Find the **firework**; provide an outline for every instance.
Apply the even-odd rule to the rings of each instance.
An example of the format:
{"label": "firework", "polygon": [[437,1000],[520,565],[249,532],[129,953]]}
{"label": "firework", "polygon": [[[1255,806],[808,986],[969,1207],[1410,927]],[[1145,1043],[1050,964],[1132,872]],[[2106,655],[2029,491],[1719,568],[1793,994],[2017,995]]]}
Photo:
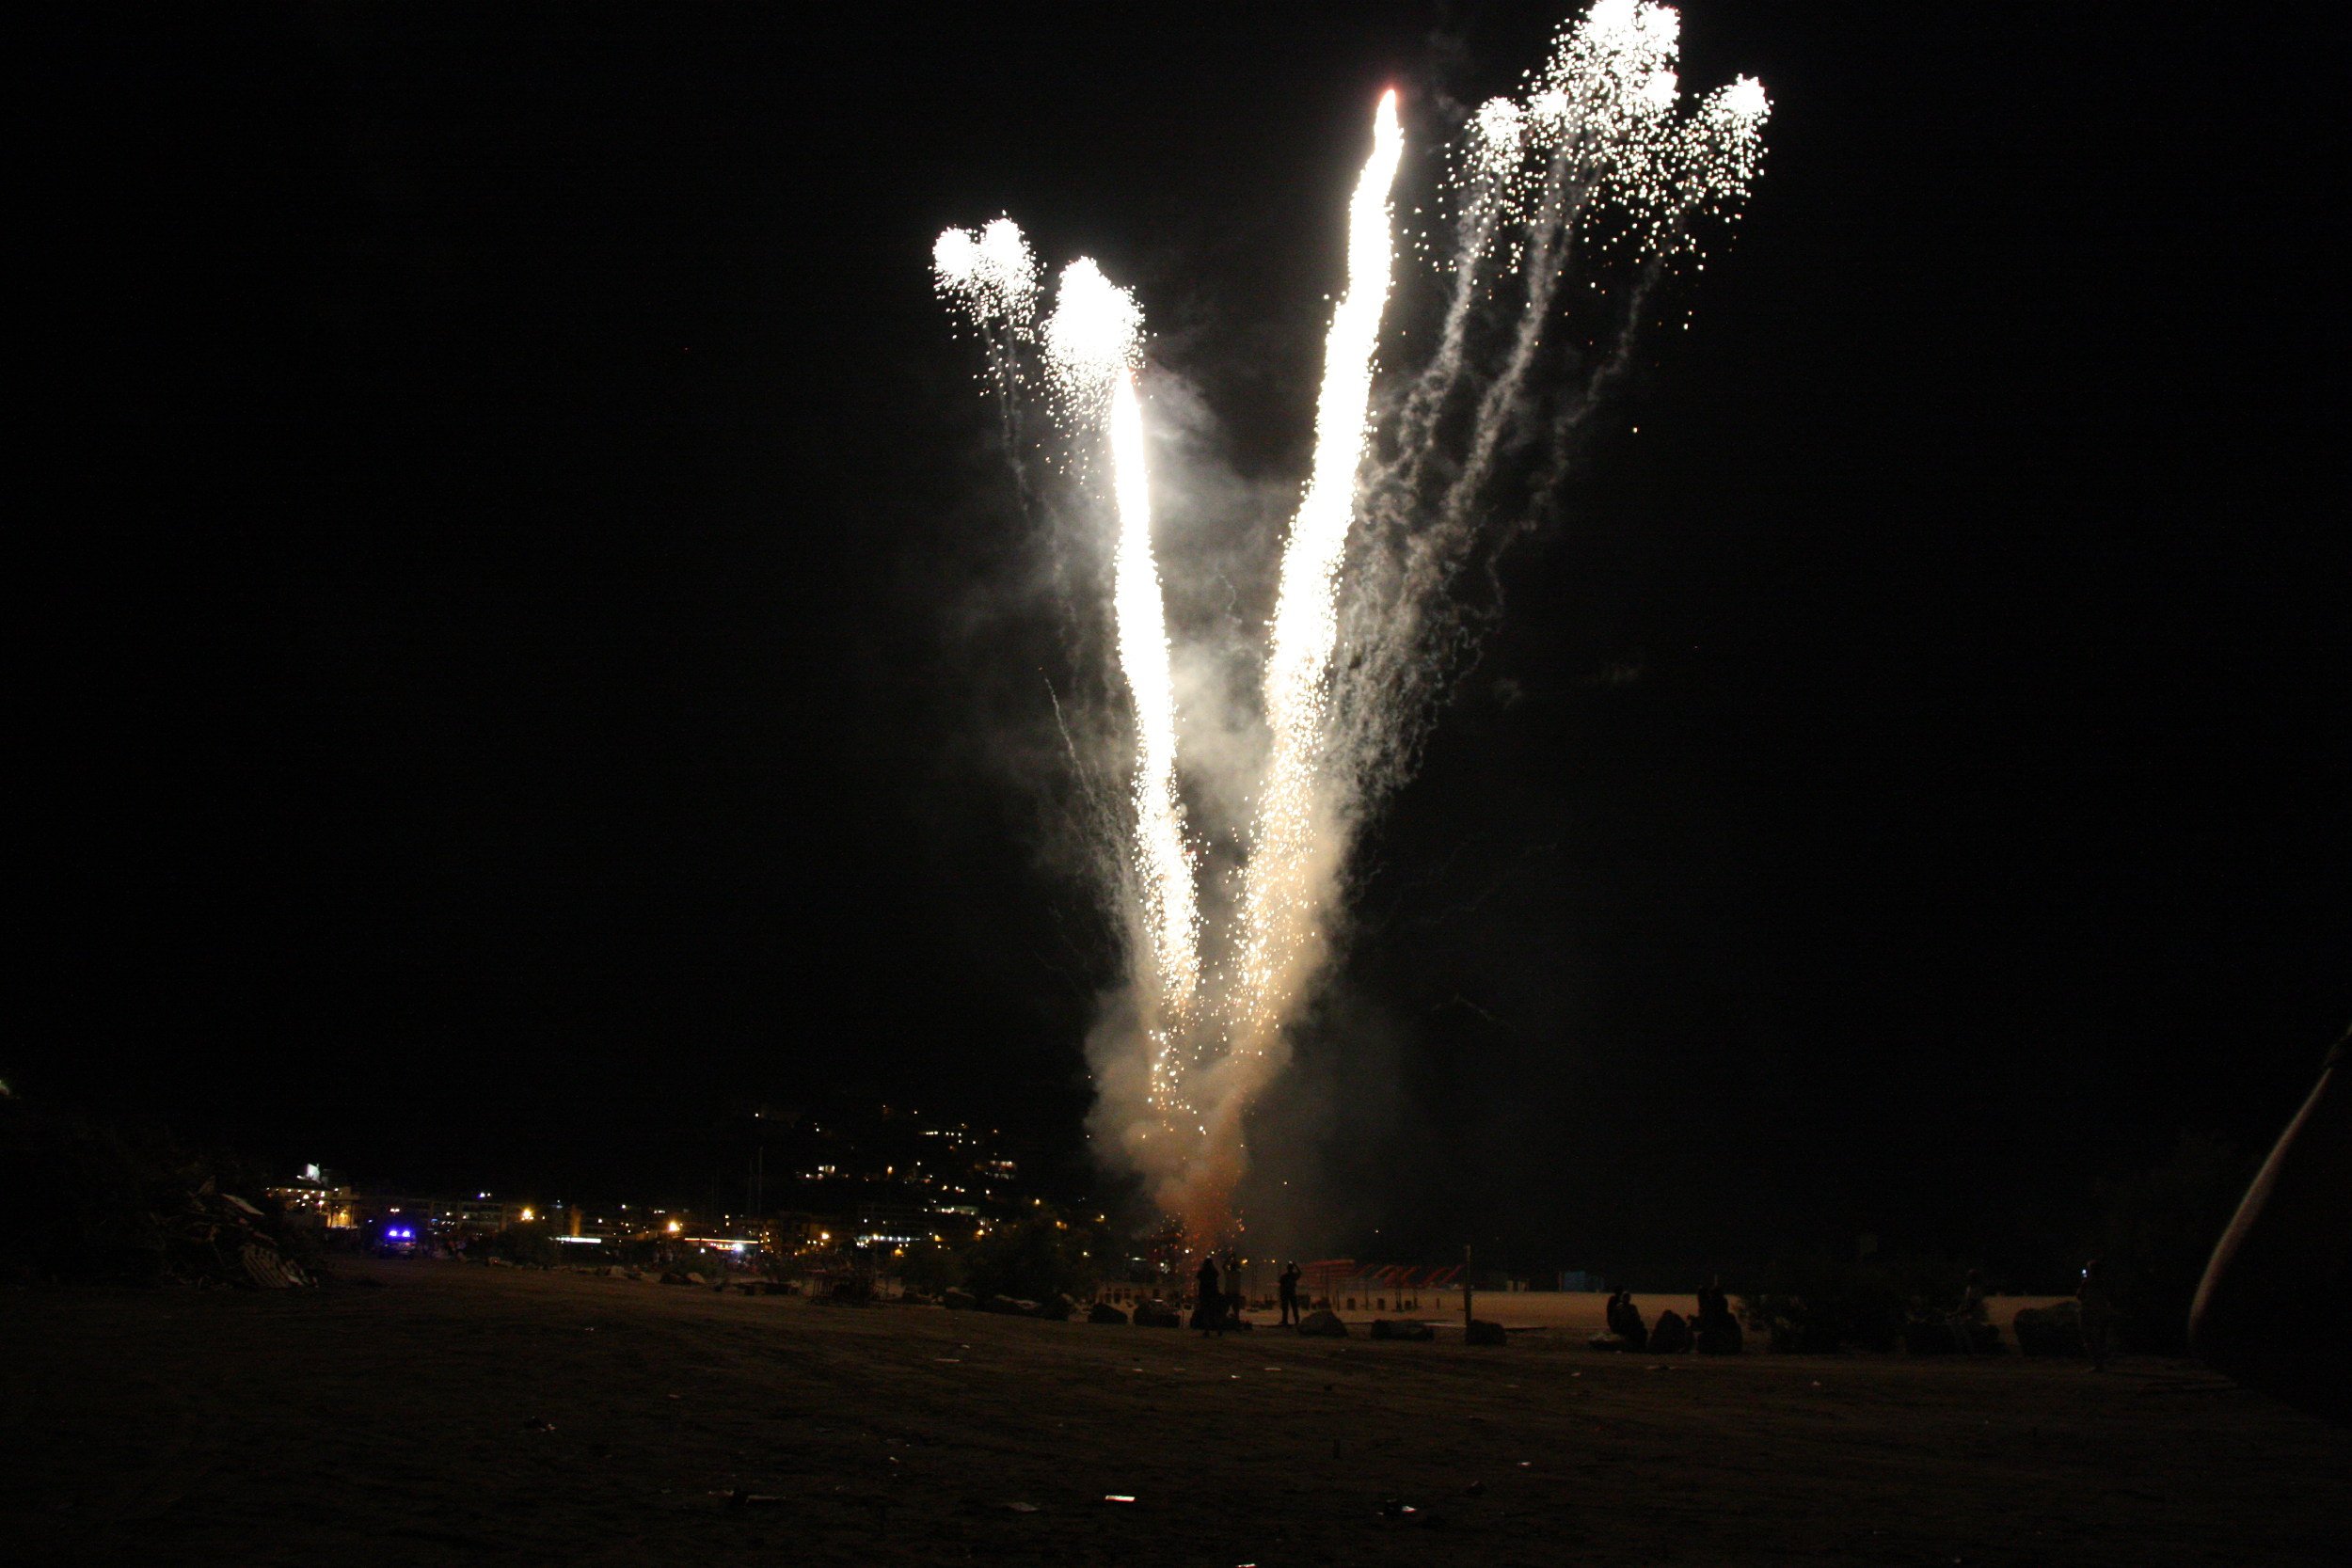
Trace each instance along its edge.
{"label": "firework", "polygon": [[1043,342],[1049,384],[1057,400],[1057,413],[1066,424],[1081,426],[1104,418],[1116,384],[1142,362],[1143,314],[1132,293],[1111,282],[1090,258],[1080,258],[1065,268],[1057,283],[1055,309],[1043,326]]}
{"label": "firework", "polygon": [[1155,1095],[1168,1096],[1169,1039],[1186,1024],[1199,984],[1197,888],[1178,785],[1175,704],[1160,583],[1151,538],[1152,515],[1141,410],[1131,373],[1115,377],[1110,420],[1114,482],[1120,523],[1115,591],[1119,653],[1135,711],[1137,746],[1133,790],[1136,866],[1144,890],[1145,916],[1149,931],[1148,1010],[1154,1040]]}
{"label": "firework", "polygon": [[[1736,216],[1760,166],[1766,94],[1747,76],[1687,105],[1677,74],[1679,18],[1641,0],[1602,0],[1563,30],[1521,97],[1492,99],[1469,119],[1446,180],[1453,221],[1435,252],[1443,284],[1432,350],[1382,415],[1375,369],[1398,253],[1390,203],[1406,149],[1394,91],[1382,96],[1347,216],[1347,279],[1327,328],[1311,470],[1284,544],[1253,715],[1267,741],[1247,778],[1218,778],[1218,798],[1248,798],[1237,894],[1204,919],[1202,855],[1184,807],[1184,773],[1237,765],[1184,758],[1175,654],[1155,552],[1140,373],[1145,341],[1138,302],[1083,258],[1064,269],[1041,333],[1038,261],[1010,219],[942,234],[933,258],[936,285],[982,335],[1016,461],[1024,448],[1014,413],[1025,356],[1041,356],[1051,419],[1068,451],[1077,513],[1091,515],[1089,454],[1108,444],[1115,535],[1108,601],[1127,729],[1107,863],[1127,931],[1128,977],[1091,1046],[1100,1093],[1096,1120],[1198,1243],[1232,1229],[1233,1194],[1247,1164],[1245,1117],[1287,1060],[1287,1036],[1327,971],[1354,833],[1381,793],[1400,782],[1447,668],[1440,648],[1463,645],[1447,590],[1465,562],[1510,535],[1508,524],[1544,507],[1565,462],[1566,437],[1622,364],[1659,270],[1695,250],[1700,221]],[[1564,287],[1580,254],[1627,268],[1613,308],[1564,309]],[[1500,490],[1503,453],[1533,443],[1549,454],[1516,497]],[[1249,727],[1214,714],[1223,734]]]}
{"label": "firework", "polygon": [[961,305],[984,329],[1000,326],[1025,332],[1034,319],[1039,290],[1039,264],[1018,225],[1009,218],[998,218],[977,231],[951,229],[942,233],[933,248],[934,282],[943,294]]}

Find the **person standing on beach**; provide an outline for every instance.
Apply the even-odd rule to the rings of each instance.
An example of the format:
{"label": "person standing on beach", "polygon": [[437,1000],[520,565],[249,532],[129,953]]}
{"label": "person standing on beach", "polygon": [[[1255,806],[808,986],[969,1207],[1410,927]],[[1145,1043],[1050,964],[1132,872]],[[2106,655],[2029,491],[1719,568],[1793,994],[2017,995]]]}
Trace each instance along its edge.
{"label": "person standing on beach", "polygon": [[1281,1324],[1295,1326],[1301,1317],[1297,1289],[1303,1274],[1297,1261],[1289,1261],[1279,1276],[1278,1291]]}
{"label": "person standing on beach", "polygon": [[1204,1254],[1196,1276],[1198,1288],[1193,1327],[1202,1332],[1222,1334],[1224,1307],[1218,1271],[1213,1255]]}

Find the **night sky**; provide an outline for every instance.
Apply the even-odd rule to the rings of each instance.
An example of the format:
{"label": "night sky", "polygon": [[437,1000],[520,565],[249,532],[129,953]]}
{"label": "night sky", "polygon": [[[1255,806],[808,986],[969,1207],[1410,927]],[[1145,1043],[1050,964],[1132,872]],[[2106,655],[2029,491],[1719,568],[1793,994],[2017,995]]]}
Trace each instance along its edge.
{"label": "night sky", "polygon": [[[1408,133],[1518,81],[1564,11],[1523,4],[1133,8],[864,6],[832,23],[755,5],[93,10],[42,44],[22,309],[37,356],[16,622],[22,981],[0,1069],[20,1089],[377,1181],[654,1199],[705,1191],[739,1108],[886,1098],[1002,1126],[1082,1170],[1083,1033],[1111,964],[1099,916],[1051,848],[1051,604],[1029,591],[989,412],[927,277],[933,235],[1010,211],[1054,260],[1087,251],[1139,288],[1169,356],[1211,392],[1246,475],[1303,475],[1323,316],[1373,95],[1403,85]],[[1751,217],[1672,293],[1552,515],[1506,559],[1504,617],[1364,851],[1352,953],[1301,1049],[1321,1117],[1268,1153],[1329,1194],[1329,1244],[1439,1257],[1471,1234],[1518,1259],[1694,1259],[1871,1229],[1923,1247],[1994,1248],[2017,1216],[2158,1160],[2185,1130],[2266,1143],[2352,1014],[2352,662],[2342,442],[2340,13],[2163,24],[2148,7],[1772,7],[1686,4],[1685,84],[1759,74],[1776,101]]]}

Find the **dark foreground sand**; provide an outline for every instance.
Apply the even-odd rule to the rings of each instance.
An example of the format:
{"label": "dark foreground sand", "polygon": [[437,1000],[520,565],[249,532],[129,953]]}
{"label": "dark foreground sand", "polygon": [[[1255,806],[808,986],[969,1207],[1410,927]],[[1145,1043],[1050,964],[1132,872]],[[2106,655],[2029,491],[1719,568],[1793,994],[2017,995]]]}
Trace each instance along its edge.
{"label": "dark foreground sand", "polygon": [[[1301,1340],[1266,1331],[1208,1342],[1188,1332],[1035,1323],[915,1308],[837,1308],[559,1275],[389,1262],[348,1271],[383,1284],[277,1294],[0,1293],[0,1414],[12,1439],[0,1487],[7,1556],[23,1563],[957,1562],[1159,1564],[1830,1562],[1923,1564],[2343,1563],[2352,1544],[2352,1437],[2183,1364],[2134,1361],[2103,1377],[2074,1365],[1871,1358],[1622,1359],[1519,1335],[1508,1348]],[[730,1488],[778,1499],[730,1507]]]}

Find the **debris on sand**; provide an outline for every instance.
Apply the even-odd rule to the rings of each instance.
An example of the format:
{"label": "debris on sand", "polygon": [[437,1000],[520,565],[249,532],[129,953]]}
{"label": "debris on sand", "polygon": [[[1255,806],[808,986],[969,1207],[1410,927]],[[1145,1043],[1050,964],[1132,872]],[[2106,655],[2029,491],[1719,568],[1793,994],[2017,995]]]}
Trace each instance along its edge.
{"label": "debris on sand", "polygon": [[8,1197],[0,1210],[0,1281],[289,1289],[314,1285],[322,1274],[309,1259],[310,1251],[274,1201],[249,1201],[235,1190],[259,1191],[260,1174],[237,1160],[191,1151],[157,1135],[133,1135],[9,1096],[0,1098],[0,1188]]}
{"label": "debris on sand", "polygon": [[1370,1338],[1376,1340],[1396,1340],[1421,1342],[1432,1341],[1436,1338],[1434,1329],[1426,1323],[1414,1320],[1398,1320],[1377,1319],[1370,1326]]}
{"label": "debris on sand", "polygon": [[305,1287],[315,1283],[310,1274],[283,1251],[283,1234],[260,1209],[232,1194],[217,1192],[209,1178],[195,1190],[158,1203],[153,1221],[162,1238],[162,1275],[169,1281],[188,1285],[275,1290]]}
{"label": "debris on sand", "polygon": [[1346,1325],[1335,1313],[1327,1309],[1319,1309],[1309,1313],[1297,1324],[1295,1332],[1301,1337],[1343,1338],[1349,1337]]}

